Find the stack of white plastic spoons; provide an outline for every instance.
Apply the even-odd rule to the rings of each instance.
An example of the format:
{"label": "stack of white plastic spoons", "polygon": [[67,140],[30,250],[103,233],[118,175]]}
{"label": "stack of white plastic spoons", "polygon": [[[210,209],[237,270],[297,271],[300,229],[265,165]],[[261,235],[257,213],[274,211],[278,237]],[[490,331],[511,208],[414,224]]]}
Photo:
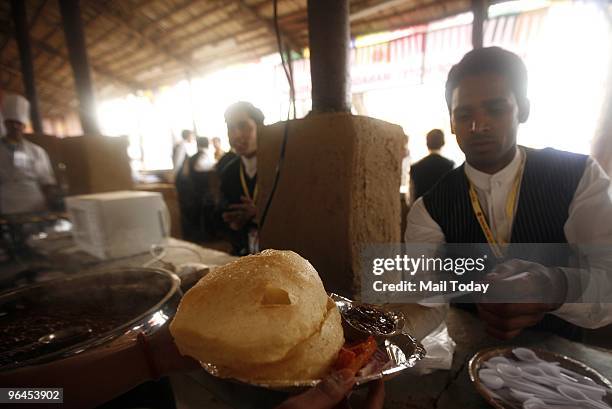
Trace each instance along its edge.
{"label": "stack of white plastic spoons", "polygon": [[[607,393],[612,393],[612,390],[598,384],[590,378],[560,366],[560,362],[549,362],[541,359],[532,350],[525,348],[516,348],[512,351],[517,360],[511,359],[501,356],[493,357],[484,363],[484,367],[479,372],[479,378],[488,389],[499,392],[503,390],[507,391],[511,397],[522,403],[524,409],[554,409],[561,408],[612,409],[603,399]],[[498,400],[499,394],[493,393]]]}

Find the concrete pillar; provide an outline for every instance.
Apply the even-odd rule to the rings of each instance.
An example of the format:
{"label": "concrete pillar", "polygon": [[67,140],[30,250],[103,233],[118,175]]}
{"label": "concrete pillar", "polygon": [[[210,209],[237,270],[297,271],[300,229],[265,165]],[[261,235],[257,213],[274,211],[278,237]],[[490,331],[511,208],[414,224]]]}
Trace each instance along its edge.
{"label": "concrete pillar", "polygon": [[361,281],[359,276],[361,251],[364,245],[375,243],[398,243],[400,239],[400,183],[401,163],[400,152],[406,139],[401,127],[371,118],[341,113],[311,115],[307,118],[273,125],[260,130],[258,141],[258,181],[261,201],[258,205],[260,214],[271,189],[285,126],[289,126],[289,137],[278,187],[260,235],[262,248],[292,249],[308,259],[320,274],[327,290],[350,296],[358,295]]}
{"label": "concrete pillar", "polygon": [[349,0],[308,0],[309,45],[310,49],[310,65],[312,81],[312,111],[316,113],[321,112],[350,112],[351,108],[350,74],[349,67],[350,26],[349,19]]}
{"label": "concrete pillar", "polygon": [[34,70],[30,43],[28,22],[27,21],[26,2],[21,0],[11,0],[11,9],[15,26],[15,35],[19,51],[21,70],[25,93],[26,97],[30,103],[30,114],[31,124],[35,134],[43,134],[42,123],[39,108],[34,76]]}
{"label": "concrete pillar", "polygon": [[96,106],[88,59],[80,10],[79,0],[59,0],[59,4],[62,17],[66,44],[69,52],[69,59],[73,72],[75,83],[76,91],[79,101],[79,114],[84,134],[89,135],[100,135],[96,112]]}

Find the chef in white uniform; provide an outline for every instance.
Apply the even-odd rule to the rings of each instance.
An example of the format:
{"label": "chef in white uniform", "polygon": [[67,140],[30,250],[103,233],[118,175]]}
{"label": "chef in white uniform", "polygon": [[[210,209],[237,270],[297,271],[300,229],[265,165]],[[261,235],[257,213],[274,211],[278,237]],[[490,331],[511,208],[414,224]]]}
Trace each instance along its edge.
{"label": "chef in white uniform", "polygon": [[0,214],[10,214],[40,212],[47,210],[47,200],[46,193],[55,185],[56,181],[48,155],[43,148],[26,140],[23,135],[25,127],[29,120],[29,103],[24,97],[19,95],[8,94],[4,96],[2,117],[4,117],[5,134],[0,139]]}

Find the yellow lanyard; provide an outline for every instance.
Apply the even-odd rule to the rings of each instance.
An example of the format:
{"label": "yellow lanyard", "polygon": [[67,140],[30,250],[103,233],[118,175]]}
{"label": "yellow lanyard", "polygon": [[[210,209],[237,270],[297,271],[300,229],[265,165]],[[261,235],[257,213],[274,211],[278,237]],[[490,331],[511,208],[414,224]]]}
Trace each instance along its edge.
{"label": "yellow lanyard", "polygon": [[[473,210],[483,232],[491,249],[496,257],[499,259],[503,258],[503,251],[500,246],[507,244],[502,238],[496,239],[487,221],[479,201],[477,193],[472,182],[468,180],[469,182],[469,194]],[[517,202],[520,183],[524,167],[522,162],[521,167],[516,176],[511,190],[508,195],[505,208],[506,214],[506,218],[510,221],[512,221]]]}
{"label": "yellow lanyard", "polygon": [[258,193],[258,187],[257,182],[254,189],[254,191],[252,198],[251,195],[249,191],[247,183],[246,184],[245,171],[243,165],[242,160],[240,160],[240,178],[243,191],[244,195],[250,200],[254,202],[256,201]]}

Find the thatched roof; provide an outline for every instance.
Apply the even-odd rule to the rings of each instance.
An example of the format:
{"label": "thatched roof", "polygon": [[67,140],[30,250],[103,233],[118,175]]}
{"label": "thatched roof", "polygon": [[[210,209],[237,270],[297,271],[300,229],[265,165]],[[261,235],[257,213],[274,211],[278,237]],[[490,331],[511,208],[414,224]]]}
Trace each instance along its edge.
{"label": "thatched roof", "polygon": [[[98,98],[125,94],[134,90],[155,88],[185,78],[188,72],[195,76],[235,63],[250,61],[277,51],[273,20],[273,0],[81,0],[81,10],[89,59]],[[59,7],[56,0],[25,0],[27,4],[35,77],[41,112],[46,116],[62,114],[75,108],[77,103],[72,73],[68,59]],[[351,12],[351,31],[353,36],[410,26],[461,13],[470,10],[471,0],[352,0],[350,4]],[[9,1],[1,1],[0,6],[0,89],[23,93],[19,59]],[[278,5],[280,28],[288,44],[296,51],[301,52],[308,44],[306,0],[280,0]]]}

